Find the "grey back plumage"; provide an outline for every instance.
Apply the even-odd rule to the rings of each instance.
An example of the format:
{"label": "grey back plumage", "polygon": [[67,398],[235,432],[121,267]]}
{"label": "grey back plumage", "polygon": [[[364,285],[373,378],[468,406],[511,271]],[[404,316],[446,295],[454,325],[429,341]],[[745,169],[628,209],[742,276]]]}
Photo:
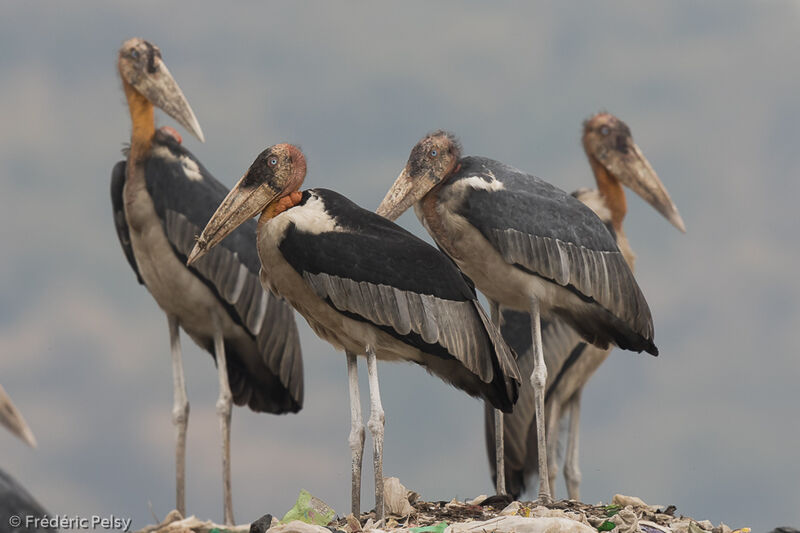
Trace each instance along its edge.
{"label": "grey back plumage", "polygon": [[[299,336],[291,307],[283,300],[263,290],[259,280],[260,261],[256,249],[256,222],[248,221],[233,232],[228,238],[189,268],[216,295],[232,319],[243,327],[252,337],[260,357],[257,361],[244,357],[226,344],[230,384],[236,405],[248,405],[252,410],[274,413],[296,412],[301,409],[303,397],[303,370]],[[184,264],[199,234],[227,193],[227,188],[215,179],[193,155],[168,134],[158,130],[155,136],[151,153],[145,162],[145,177],[148,190],[167,237],[178,259]],[[120,161],[115,168],[112,177],[112,201],[117,232],[125,254],[138,277],[138,272],[129,239],[124,213],[119,218],[117,205],[122,206],[120,176],[124,185],[125,161]],[[208,338],[196,339],[213,355],[213,342],[209,331]]]}
{"label": "grey back plumage", "polygon": [[[536,177],[490,159],[474,157],[461,159],[461,168],[448,186],[455,187],[460,179],[481,178],[488,183],[499,181],[503,186],[492,189],[467,187],[464,199],[458,211],[494,246],[507,262],[525,271],[551,281],[569,289],[586,301],[596,302],[609,316],[605,317],[600,309],[590,320],[577,321],[566,310],[554,309],[589,341],[606,348],[611,341],[626,349],[658,353],[653,343],[653,325],[649,307],[624,258],[603,222],[587,207],[567,193]],[[593,322],[608,324],[611,328],[591,328]]]}

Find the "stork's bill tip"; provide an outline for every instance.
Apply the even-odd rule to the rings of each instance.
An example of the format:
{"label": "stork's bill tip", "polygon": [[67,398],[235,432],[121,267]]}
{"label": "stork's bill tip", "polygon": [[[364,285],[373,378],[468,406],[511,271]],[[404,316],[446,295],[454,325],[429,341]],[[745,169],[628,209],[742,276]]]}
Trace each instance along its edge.
{"label": "stork's bill tip", "polygon": [[684,222],[680,214],[676,211],[670,221],[678,229],[683,233],[686,233],[686,227]]}
{"label": "stork's bill tip", "polygon": [[187,266],[191,266],[195,262],[206,252],[206,243],[204,239],[200,236],[195,244],[188,257],[186,264]]}

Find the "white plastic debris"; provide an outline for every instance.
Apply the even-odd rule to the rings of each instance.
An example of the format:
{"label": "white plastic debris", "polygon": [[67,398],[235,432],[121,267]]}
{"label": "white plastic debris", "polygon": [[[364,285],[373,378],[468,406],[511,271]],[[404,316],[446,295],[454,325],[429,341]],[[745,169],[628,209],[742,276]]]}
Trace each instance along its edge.
{"label": "white plastic debris", "polygon": [[451,501],[446,504],[445,503],[445,508],[460,508],[463,504],[460,502],[455,498],[454,497]]}
{"label": "white plastic debris", "polygon": [[471,500],[465,502],[469,505],[478,505],[488,498],[487,494],[482,494]]}
{"label": "white plastic debris", "polygon": [[518,514],[522,507],[522,504],[518,501],[514,501],[503,509],[499,514],[502,516],[513,516]]}
{"label": "white plastic debris", "polygon": [[281,524],[270,528],[269,533],[331,533],[330,530],[325,527],[306,523],[299,520],[294,520],[286,524]]}
{"label": "white plastic debris", "polygon": [[689,518],[683,518],[670,523],[670,529],[675,533],[689,533],[689,527],[692,520]]}
{"label": "white plastic debris", "polygon": [[[226,526],[216,524],[210,521],[201,521],[193,515],[183,519],[178,511],[171,511],[167,516],[164,521],[157,525],[148,526],[139,531],[142,533],[184,533],[188,532],[205,533],[209,533],[214,529],[219,529],[223,528],[232,533],[245,533],[249,532],[250,525]],[[324,528],[326,533],[330,533],[330,531]]]}
{"label": "white plastic debris", "polygon": [[598,533],[594,529],[579,522],[565,518],[558,518],[546,517],[532,518],[517,516],[502,516],[497,518],[480,522],[470,522],[454,524],[446,528],[444,533],[483,533],[489,531],[495,533]]}
{"label": "white plastic debris", "polygon": [[633,511],[632,507],[628,506],[618,512],[607,520],[617,525],[615,532],[618,533],[637,533],[639,530],[639,523],[637,514]]}
{"label": "white plastic debris", "polygon": [[387,513],[397,515],[404,517],[409,515],[415,511],[409,501],[408,495],[409,491],[399,480],[397,477],[384,478],[384,488],[385,508]]}
{"label": "white plastic debris", "polygon": [[618,505],[621,507],[631,506],[634,507],[644,507],[648,508],[651,507],[641,499],[637,497],[633,496],[628,496],[620,494],[615,494],[612,500],[612,505]]}

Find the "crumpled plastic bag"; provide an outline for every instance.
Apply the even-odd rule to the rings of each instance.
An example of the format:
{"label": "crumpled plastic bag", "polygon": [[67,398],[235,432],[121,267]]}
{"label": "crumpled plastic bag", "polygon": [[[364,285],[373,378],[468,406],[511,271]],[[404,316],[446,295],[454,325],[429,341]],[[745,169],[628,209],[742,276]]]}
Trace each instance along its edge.
{"label": "crumpled plastic bag", "polygon": [[619,533],[637,533],[639,530],[639,526],[638,517],[631,507],[626,507],[618,512],[608,519],[608,521],[616,525],[616,531]]}
{"label": "crumpled plastic bag", "polygon": [[284,516],[281,520],[281,524],[288,524],[293,521],[299,521],[314,525],[325,526],[331,522],[337,513],[323,501],[313,496],[307,491],[302,489],[295,504]]}
{"label": "crumpled plastic bag", "polygon": [[397,477],[388,477],[384,479],[384,493],[385,509],[388,514],[398,515],[404,517],[409,515],[414,512],[414,508],[410,503],[408,496],[408,489],[401,483]]}
{"label": "crumpled plastic bag", "polygon": [[274,526],[268,530],[271,533],[331,533],[331,530],[323,526],[309,523],[299,520],[292,520],[292,521]]}

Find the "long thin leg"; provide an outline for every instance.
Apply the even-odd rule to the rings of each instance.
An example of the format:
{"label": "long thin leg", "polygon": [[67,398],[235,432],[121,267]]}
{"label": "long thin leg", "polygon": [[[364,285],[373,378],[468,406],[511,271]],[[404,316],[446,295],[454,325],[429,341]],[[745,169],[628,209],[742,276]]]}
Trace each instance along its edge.
{"label": "long thin leg", "polygon": [[580,412],[581,395],[582,389],[578,389],[573,395],[569,403],[569,408],[570,418],[564,472],[568,493],[569,499],[579,500],[579,488],[582,476],[578,465],[579,455],[579,434]]}
{"label": "long thin leg", "polygon": [[228,379],[226,357],[221,325],[219,318],[216,314],[212,313],[214,325],[214,347],[219,379],[219,395],[216,405],[217,413],[219,417],[222,436],[222,454],[223,488],[224,520],[226,525],[234,525],[231,485],[230,458],[230,431],[232,404],[232,395]]}
{"label": "long thin leg", "polygon": [[349,384],[351,419],[351,429],[349,437],[349,443],[352,455],[351,511],[357,519],[360,515],[361,479],[365,433],[362,419],[358,378],[357,356],[349,351],[346,353]]}
{"label": "long thin leg", "polygon": [[182,357],[179,334],[179,322],[175,315],[167,314],[169,330],[173,375],[173,384],[174,394],[173,401],[172,420],[176,430],[176,448],[175,457],[176,479],[176,508],[182,516],[186,517],[185,498],[185,472],[186,440],[189,412],[189,405],[183,372]]}
{"label": "long thin leg", "polygon": [[560,429],[560,421],[563,408],[559,398],[553,397],[545,406],[546,441],[548,446],[547,455],[549,465],[548,469],[549,485],[554,493],[555,491],[555,480],[558,470],[558,465],[557,460]]}
{"label": "long thin leg", "polygon": [[382,471],[383,445],[384,436],[385,416],[381,403],[377,370],[377,359],[373,347],[367,346],[367,356],[371,411],[368,426],[373,438],[375,487],[375,499],[376,521],[380,523],[384,518],[384,485]]}
{"label": "long thin leg", "polygon": [[[506,494],[506,487],[504,463],[504,423],[502,411],[495,409],[494,414],[496,457],[496,494],[501,495]],[[490,312],[492,321],[499,331],[500,329],[500,317],[499,304],[495,301],[489,299],[490,307]]]}
{"label": "long thin leg", "polygon": [[538,450],[539,492],[538,498],[540,503],[546,504],[551,502],[551,494],[549,481],[545,426],[544,393],[547,379],[547,369],[544,361],[541,336],[540,311],[539,300],[533,296],[530,301],[534,364],[531,382],[535,392],[535,412],[537,428]]}

